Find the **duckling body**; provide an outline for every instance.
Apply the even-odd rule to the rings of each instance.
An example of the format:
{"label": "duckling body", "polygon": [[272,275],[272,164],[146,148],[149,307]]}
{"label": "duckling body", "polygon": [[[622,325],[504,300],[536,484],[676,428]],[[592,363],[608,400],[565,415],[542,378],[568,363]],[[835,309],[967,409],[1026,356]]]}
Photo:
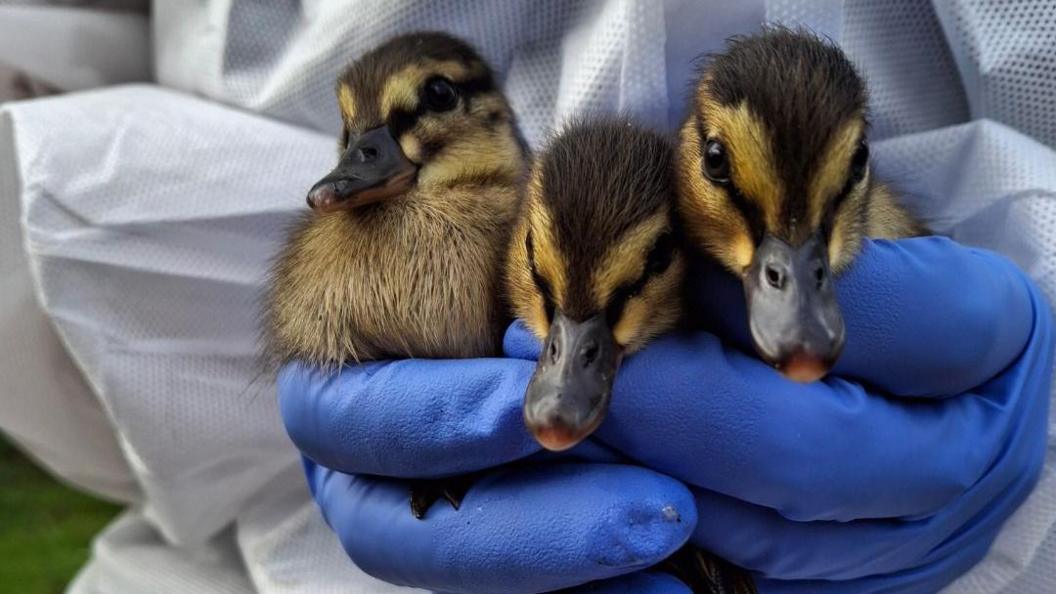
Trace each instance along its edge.
{"label": "duckling body", "polygon": [[353,63],[338,82],[338,100],[344,122],[338,167],[314,186],[307,199],[313,208],[294,229],[274,266],[267,310],[267,336],[271,358],[278,363],[299,359],[332,369],[353,361],[410,357],[445,358],[496,355],[507,318],[501,295],[501,263],[518,204],[526,157],[511,109],[493,82],[490,69],[466,43],[441,33],[417,33],[394,38]]}
{"label": "duckling body", "polygon": [[[343,122],[337,167],[309,190],[308,203],[312,208],[291,233],[274,266],[266,309],[266,339],[269,358],[275,365],[298,359],[333,371],[346,363],[385,358],[454,358],[498,355],[508,318],[502,295],[501,270],[525,175],[527,153],[507,101],[495,85],[490,69],[469,45],[446,34],[424,32],[396,37],[355,61],[338,81],[337,94]],[[418,481],[411,487],[411,512],[420,519],[441,496],[457,508],[473,477],[455,477],[434,481]]]}
{"label": "duckling body", "polygon": [[498,352],[506,317],[498,275],[502,252],[517,208],[518,192],[515,185],[484,183],[433,192],[414,190],[391,202],[353,212],[312,213],[294,232],[276,267],[273,322],[279,357],[284,360],[300,359],[326,365],[383,358],[454,358],[488,356]]}
{"label": "duckling body", "polygon": [[[861,234],[862,238],[867,237],[877,239],[896,239],[926,235],[930,234],[930,230],[901,204],[897,195],[889,186],[878,181],[869,188],[869,198],[864,209],[866,220],[865,228]],[[856,246],[845,264],[844,262],[837,271],[842,271],[853,259],[861,245],[861,240],[852,239],[851,244]]]}
{"label": "duckling body", "polygon": [[693,94],[690,113],[681,128],[678,166],[680,209],[689,237],[744,282],[752,339],[759,354],[792,379],[809,382],[823,376],[839,356],[844,340],[844,327],[832,284],[833,278],[854,260],[865,237],[893,239],[928,233],[926,229],[900,205],[893,193],[873,176],[869,163],[866,85],[841,49],[809,33],[777,27],[731,41],[725,52],[711,58],[703,68]]}

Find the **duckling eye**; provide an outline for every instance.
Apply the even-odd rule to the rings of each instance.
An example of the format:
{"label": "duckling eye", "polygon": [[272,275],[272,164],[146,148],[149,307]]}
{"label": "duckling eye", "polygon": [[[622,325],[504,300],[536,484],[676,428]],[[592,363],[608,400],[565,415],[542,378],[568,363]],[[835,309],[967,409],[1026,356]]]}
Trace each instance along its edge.
{"label": "duckling eye", "polygon": [[728,156],[723,144],[716,140],[708,140],[704,151],[703,166],[703,170],[705,174],[711,181],[721,184],[727,184],[729,181],[730,170]]}
{"label": "duckling eye", "polygon": [[458,99],[458,95],[457,91],[450,81],[442,77],[434,77],[427,81],[424,88],[424,95],[425,101],[429,109],[433,111],[442,112],[451,110],[457,105]]}
{"label": "duckling eye", "polygon": [[852,158],[850,171],[852,183],[856,183],[864,177],[868,163],[869,157],[869,148],[867,142],[862,140]]}

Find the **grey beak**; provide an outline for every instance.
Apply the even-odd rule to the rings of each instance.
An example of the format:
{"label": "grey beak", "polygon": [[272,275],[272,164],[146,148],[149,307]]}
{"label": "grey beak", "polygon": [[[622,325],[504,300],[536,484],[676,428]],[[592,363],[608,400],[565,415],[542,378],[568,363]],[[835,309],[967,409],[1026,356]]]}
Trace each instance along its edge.
{"label": "grey beak", "polygon": [[592,433],[603,421],[609,405],[614,379],[619,363],[619,350],[604,316],[599,315],[578,323],[557,311],[534,374],[526,391],[523,412],[526,425],[540,444],[551,451],[561,451],[573,447]]}
{"label": "grey beak", "polygon": [[844,324],[836,297],[825,244],[816,234],[797,247],[768,234],[757,249],[744,281],[751,334],[756,348],[762,357],[791,379],[803,382],[814,381],[824,376],[839,357],[844,343]]}
{"label": "grey beak", "polygon": [[413,182],[417,167],[406,158],[399,144],[387,127],[383,126],[369,130],[351,141],[336,168],[312,187],[307,196],[308,203],[314,210],[328,211],[355,208],[386,199],[406,191]]}

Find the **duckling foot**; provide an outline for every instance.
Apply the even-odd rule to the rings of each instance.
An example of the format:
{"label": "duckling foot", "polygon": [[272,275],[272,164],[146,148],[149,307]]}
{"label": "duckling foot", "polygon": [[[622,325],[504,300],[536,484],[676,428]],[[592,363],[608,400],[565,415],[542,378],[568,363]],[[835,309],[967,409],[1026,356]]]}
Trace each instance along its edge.
{"label": "duckling foot", "polygon": [[413,481],[411,485],[410,502],[411,511],[415,518],[421,520],[434,503],[441,499],[446,500],[451,505],[453,509],[458,510],[466,494],[478,478],[478,474],[474,473],[438,479]]}
{"label": "duckling foot", "polygon": [[690,587],[695,594],[758,594],[751,576],[747,571],[703,550],[687,544],[657,567],[662,570],[673,575]]}

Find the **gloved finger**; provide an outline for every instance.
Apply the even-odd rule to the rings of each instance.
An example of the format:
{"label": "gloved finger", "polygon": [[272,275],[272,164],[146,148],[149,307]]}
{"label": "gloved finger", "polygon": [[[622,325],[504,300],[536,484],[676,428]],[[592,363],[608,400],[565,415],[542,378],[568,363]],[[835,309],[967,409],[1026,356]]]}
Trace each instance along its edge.
{"label": "gloved finger", "polygon": [[627,593],[644,594],[692,594],[692,590],[681,581],[669,574],[652,571],[644,571],[602,581],[594,582],[577,587],[562,591],[563,594],[623,594]]}
{"label": "gloved finger", "polygon": [[299,363],[288,364],[277,377],[280,408],[288,434],[303,454],[325,466],[346,472],[421,478],[464,473],[496,466],[534,454],[540,448],[523,425],[522,398],[535,364],[513,359],[424,360],[411,359],[355,365],[332,373]]}
{"label": "gloved finger", "polygon": [[[897,572],[940,562],[947,557],[967,554],[969,543],[992,537],[1030,492],[1041,472],[1047,447],[1048,391],[1051,381],[1051,332],[1046,333],[1049,350],[1036,356],[1048,369],[1042,373],[1024,374],[1014,369],[982,388],[983,393],[1021,392],[1030,396],[1020,399],[1004,444],[988,462],[982,475],[958,496],[933,514],[913,518],[846,521],[796,521],[772,509],[709,491],[697,491],[699,523],[692,542],[735,563],[773,578],[843,580]],[[866,479],[878,491],[873,497],[886,497],[892,480],[897,489],[897,477],[876,480],[864,466],[858,480]],[[930,457],[931,451],[918,452],[917,458]]]}
{"label": "gloved finger", "polygon": [[874,575],[848,580],[782,580],[757,576],[754,583],[761,594],[904,594],[927,592],[939,592],[959,576],[965,573],[986,556],[988,550],[998,530],[996,528],[992,533],[979,535],[975,540],[962,543],[962,547],[954,554],[925,565],[883,575]]}
{"label": "gloved finger", "polygon": [[1002,374],[972,392],[945,400],[912,401],[880,397],[853,383],[834,377],[807,385],[787,382],[754,357],[726,349],[716,338],[705,333],[664,337],[626,361],[617,377],[609,414],[598,432],[598,438],[644,464],[695,485],[774,509],[790,519],[847,521],[862,518],[890,518],[933,514],[966,491],[990,471],[1021,467],[1017,458],[995,467],[1014,438],[1042,440],[1045,428],[1034,424],[1046,415],[1052,371],[1052,315],[1036,288],[1030,287],[1034,329],[1019,358]]}
{"label": "gloved finger", "polygon": [[912,521],[864,520],[852,522],[795,522],[782,517],[774,511],[710,492],[698,492],[698,514],[701,518],[691,542],[734,563],[774,579],[789,580],[851,580],[873,575],[885,575],[938,562],[948,556],[967,554],[964,548],[979,540],[988,541],[994,537],[1002,524],[1029,494],[1040,472],[1040,465],[1026,469],[1006,490],[998,490],[990,500],[985,500],[990,490],[980,491],[964,502],[931,517]]}
{"label": "gloved finger", "polygon": [[[1020,354],[1030,335],[1032,311],[1026,276],[1007,259],[989,251],[966,247],[943,237],[925,237],[895,241],[867,240],[855,262],[837,280],[836,289],[845,324],[846,338],[844,350],[832,373],[855,378],[893,395],[923,397],[956,395],[990,379]],[[709,327],[747,352],[754,353],[749,337],[743,290],[740,281],[712,266],[705,266],[694,283]]]}
{"label": "gloved finger", "polygon": [[390,583],[450,592],[481,593],[550,591],[646,569],[676,551],[688,538],[696,522],[695,502],[687,488],[676,480],[640,467],[599,464],[564,464],[501,469],[484,477],[469,490],[458,511],[440,501],[419,521],[410,514],[407,483],[397,480],[343,474],[309,463],[307,470],[313,493],[325,517],[354,563],[366,572]]}

